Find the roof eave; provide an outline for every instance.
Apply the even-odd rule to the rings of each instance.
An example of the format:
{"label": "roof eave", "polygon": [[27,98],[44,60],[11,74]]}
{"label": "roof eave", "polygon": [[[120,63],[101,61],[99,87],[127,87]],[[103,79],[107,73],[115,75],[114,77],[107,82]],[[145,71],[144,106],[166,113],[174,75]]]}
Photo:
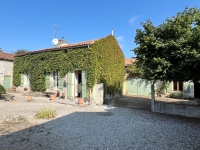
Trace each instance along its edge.
{"label": "roof eave", "polygon": [[21,56],[34,54],[39,53],[51,51],[55,51],[64,50],[78,48],[88,47],[89,46],[93,44],[84,44],[86,45],[75,46],[63,47],[55,48],[51,48],[35,51],[29,52],[21,54],[16,55],[13,57],[17,57]]}

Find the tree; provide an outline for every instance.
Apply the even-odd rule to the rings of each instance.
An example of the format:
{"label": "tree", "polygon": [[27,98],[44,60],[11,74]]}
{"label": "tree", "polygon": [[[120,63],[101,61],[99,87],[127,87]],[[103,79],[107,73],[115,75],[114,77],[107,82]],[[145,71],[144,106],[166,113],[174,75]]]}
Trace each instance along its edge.
{"label": "tree", "polygon": [[25,53],[30,51],[23,49],[19,49],[14,52],[16,54],[20,54]]}
{"label": "tree", "polygon": [[156,27],[153,24],[149,19],[144,24],[142,22],[143,30],[139,29],[136,30],[135,44],[140,45],[134,49],[136,56],[137,60],[136,67],[141,68],[143,71],[142,77],[152,81],[151,91],[152,101],[152,109],[153,111],[154,99],[154,84],[157,80],[166,81],[170,81],[174,80],[179,81],[187,81],[191,80],[196,81],[200,78],[198,71],[200,68],[200,39],[199,41],[200,33],[200,11],[196,8],[192,8],[190,9],[186,7],[184,11],[177,13],[177,15],[167,19],[160,25]]}

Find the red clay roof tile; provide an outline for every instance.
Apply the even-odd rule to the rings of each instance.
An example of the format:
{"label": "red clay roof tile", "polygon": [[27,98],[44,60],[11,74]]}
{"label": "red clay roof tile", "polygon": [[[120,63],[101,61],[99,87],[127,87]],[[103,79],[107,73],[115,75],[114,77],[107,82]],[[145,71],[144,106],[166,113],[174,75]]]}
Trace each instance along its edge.
{"label": "red clay roof tile", "polygon": [[95,40],[90,40],[83,42],[74,43],[61,46],[59,46],[52,48],[48,48],[40,50],[33,51],[21,54],[15,55],[16,56],[20,56],[28,54],[37,53],[43,52],[46,51],[53,51],[65,49],[69,48],[73,48],[87,46],[92,44],[96,41],[99,39]]}
{"label": "red clay roof tile", "polygon": [[128,66],[133,64],[136,60],[136,58],[125,58],[125,66]]}
{"label": "red clay roof tile", "polygon": [[13,61],[14,59],[14,54],[4,53],[1,49],[0,52],[0,59],[3,60],[1,59],[5,60],[9,60]]}

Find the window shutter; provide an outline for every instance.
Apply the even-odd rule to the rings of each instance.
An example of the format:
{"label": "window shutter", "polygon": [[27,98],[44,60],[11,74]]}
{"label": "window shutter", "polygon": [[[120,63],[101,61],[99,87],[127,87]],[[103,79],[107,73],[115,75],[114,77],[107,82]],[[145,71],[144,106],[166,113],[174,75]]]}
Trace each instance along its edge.
{"label": "window shutter", "polygon": [[61,89],[63,88],[63,80],[60,75],[60,73],[58,73],[58,88]]}
{"label": "window shutter", "polygon": [[172,87],[173,83],[172,85],[173,82],[168,83],[170,82],[168,82],[167,92],[170,93],[172,93]]}
{"label": "window shutter", "polygon": [[50,73],[47,72],[46,75],[46,87],[47,89],[50,88]]}
{"label": "window shutter", "polygon": [[82,71],[82,98],[86,98],[87,94],[87,84],[86,86],[87,82],[86,79],[87,81],[86,76],[86,72],[84,71]]}
{"label": "window shutter", "polygon": [[72,98],[72,72],[68,72],[67,79],[68,79],[68,83],[66,84],[68,84],[67,89],[67,96],[68,98]]}
{"label": "window shutter", "polygon": [[190,83],[188,82],[183,82],[183,92],[186,93],[190,93]]}
{"label": "window shutter", "polygon": [[21,73],[21,82],[20,86],[24,86],[24,74]]}

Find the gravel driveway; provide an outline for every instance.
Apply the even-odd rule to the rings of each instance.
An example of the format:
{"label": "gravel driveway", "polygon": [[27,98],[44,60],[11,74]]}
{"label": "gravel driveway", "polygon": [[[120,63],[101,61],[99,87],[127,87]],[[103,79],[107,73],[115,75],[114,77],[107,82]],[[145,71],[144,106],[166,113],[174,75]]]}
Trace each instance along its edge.
{"label": "gravel driveway", "polygon": [[[63,104],[48,101],[48,98],[40,97],[35,98],[30,102],[26,101],[27,97],[16,94],[15,101],[0,101],[0,150],[16,150],[20,149],[29,150],[53,149],[64,150],[91,150],[132,150],[136,149],[141,150],[150,150],[189,149],[200,149],[200,120],[196,119],[187,118],[168,115],[163,115],[151,112],[147,109],[136,109],[126,108],[108,105],[98,106],[82,106],[82,107]],[[51,120],[39,120],[33,119],[36,111],[45,107],[55,109],[57,114],[56,118]]]}

